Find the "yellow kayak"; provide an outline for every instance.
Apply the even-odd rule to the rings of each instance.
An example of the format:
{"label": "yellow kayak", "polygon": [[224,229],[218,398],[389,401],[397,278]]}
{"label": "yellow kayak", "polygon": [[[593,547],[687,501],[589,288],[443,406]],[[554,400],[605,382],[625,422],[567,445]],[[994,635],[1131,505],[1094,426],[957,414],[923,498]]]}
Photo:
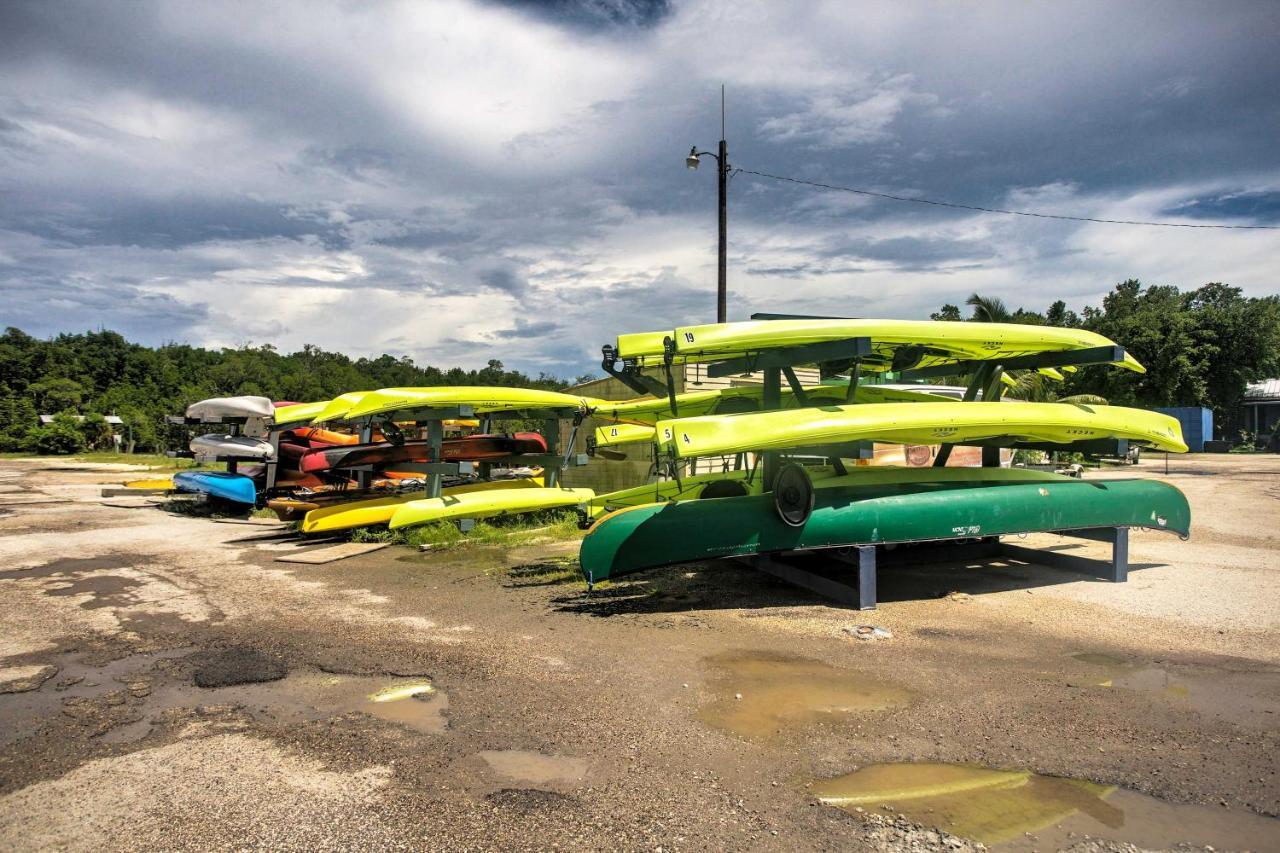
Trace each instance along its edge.
{"label": "yellow kayak", "polygon": [[1122,407],[1056,403],[951,402],[928,405],[886,403],[799,409],[788,411],[688,418],[658,422],[657,429],[660,446],[673,450],[678,457],[714,456],[757,450],[776,450],[862,440],[909,444],[963,443],[1002,438],[1063,444],[1094,439],[1124,438],[1167,451],[1187,452],[1177,420],[1155,412]]}
{"label": "yellow kayak", "polygon": [[576,395],[533,389],[478,386],[448,386],[416,388],[392,388],[362,393],[360,397],[349,405],[339,405],[337,400],[315,420],[353,419],[411,409],[439,407],[443,408],[463,405],[472,407],[477,414],[535,409],[562,409],[574,411],[586,411],[594,401]]}
{"label": "yellow kayak", "polygon": [[[738,413],[760,409],[763,396],[763,385],[748,386],[691,392],[675,395],[680,417]],[[648,425],[673,417],[669,398],[646,397],[623,401],[601,401],[591,413],[594,418],[621,423]],[[946,402],[949,398],[928,393],[889,388],[872,385],[858,387],[854,403],[913,402]],[[847,385],[805,386],[804,391],[809,403],[845,404]],[[797,407],[800,401],[789,387],[781,390],[780,401],[782,409]]]}
{"label": "yellow kayak", "polygon": [[[758,470],[753,478],[747,470],[733,470],[682,477],[679,481],[670,479],[600,495],[588,502],[589,515],[593,518],[622,509],[653,503],[761,494],[763,475]],[[1034,469],[1014,468],[912,468],[888,466],[855,468],[842,475],[831,466],[806,466],[815,489],[928,482],[980,482],[996,478],[1003,482],[1034,482],[1063,479],[1060,475]]]}
{"label": "yellow kayak", "polygon": [[[422,490],[414,490],[403,493],[336,504],[308,511],[302,523],[301,531],[307,534],[351,529],[388,523],[398,508],[412,501],[424,500]],[[541,488],[544,484],[543,477],[536,477],[505,480],[484,481],[446,488],[441,491],[446,496],[498,490],[516,490]]]}
{"label": "yellow kayak", "polygon": [[310,419],[312,423],[325,423],[344,419],[349,410],[363,400],[366,395],[373,392],[365,391],[358,391],[345,393],[328,402],[318,411],[314,413]]}
{"label": "yellow kayak", "polygon": [[306,403],[280,407],[275,410],[273,421],[277,427],[295,424],[309,423],[329,405],[331,401],[321,401],[317,402]]}
{"label": "yellow kayak", "polygon": [[124,488],[139,489],[175,489],[171,476],[166,478],[144,479],[129,481],[124,483]]}
{"label": "yellow kayak", "polygon": [[[753,321],[680,327],[673,330],[625,335],[617,337],[618,356],[643,363],[660,360],[664,354],[664,337],[674,340],[676,358],[686,362],[716,361],[771,349],[864,337],[871,338],[873,357],[864,361],[865,369],[882,370],[929,366],[973,359],[989,360],[1048,352],[1111,346],[1115,344],[1103,336],[1082,329],[997,323],[855,319]],[[1127,353],[1121,366],[1139,373],[1146,369]]]}
{"label": "yellow kayak", "polygon": [[580,505],[589,501],[595,496],[594,491],[588,488],[573,489],[551,487],[493,491],[479,493],[450,495],[439,498],[420,499],[400,505],[391,517],[389,527],[394,529],[454,519],[483,518]]}
{"label": "yellow kayak", "polygon": [[615,423],[600,427],[595,430],[595,438],[597,446],[607,446],[641,442],[653,443],[656,439],[656,431],[654,426],[626,423]]}

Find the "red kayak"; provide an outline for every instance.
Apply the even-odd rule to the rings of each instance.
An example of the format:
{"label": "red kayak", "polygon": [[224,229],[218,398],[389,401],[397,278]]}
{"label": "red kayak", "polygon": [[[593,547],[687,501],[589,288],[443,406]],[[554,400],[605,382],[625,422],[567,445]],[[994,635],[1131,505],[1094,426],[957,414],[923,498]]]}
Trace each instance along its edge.
{"label": "red kayak", "polygon": [[[429,442],[424,440],[411,440],[399,444],[383,443],[337,447],[319,447],[309,450],[300,457],[299,470],[312,473],[337,468],[347,468],[366,465],[383,466],[396,463],[433,461]],[[539,433],[516,433],[512,435],[475,435],[444,440],[442,446],[442,461],[474,461],[528,453],[545,453],[547,448],[545,440]]]}

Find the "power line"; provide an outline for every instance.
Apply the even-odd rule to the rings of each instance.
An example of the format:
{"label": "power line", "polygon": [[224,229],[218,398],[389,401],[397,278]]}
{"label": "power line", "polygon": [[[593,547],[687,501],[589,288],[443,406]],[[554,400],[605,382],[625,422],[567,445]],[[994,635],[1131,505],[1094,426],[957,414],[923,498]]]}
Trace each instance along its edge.
{"label": "power line", "polygon": [[782,176],[737,167],[735,171],[764,178],[829,190],[846,192],[889,200],[989,213],[1048,219],[1110,224],[1205,229],[1264,230],[1280,230],[1280,226],[1270,225],[1245,225],[1201,224],[1107,219],[992,208],[913,197],[909,197]]}

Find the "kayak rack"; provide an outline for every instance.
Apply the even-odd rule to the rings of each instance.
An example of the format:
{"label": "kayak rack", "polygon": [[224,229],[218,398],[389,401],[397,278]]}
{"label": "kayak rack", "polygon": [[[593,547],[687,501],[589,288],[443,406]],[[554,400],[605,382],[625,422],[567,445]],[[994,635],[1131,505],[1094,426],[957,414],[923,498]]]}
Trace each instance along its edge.
{"label": "kayak rack", "polygon": [[[738,563],[847,606],[862,610],[872,610],[877,608],[877,576],[880,566],[897,567],[983,558],[1012,559],[1085,574],[1108,582],[1122,583],[1127,581],[1129,568],[1129,527],[1103,527],[1095,528],[1053,531],[1054,535],[1111,543],[1111,558],[1102,560],[1025,547],[1005,542],[998,537],[980,540],[966,539],[936,540],[916,546],[887,551],[873,544],[850,545],[841,548],[734,557]],[[816,559],[823,556],[852,571],[841,574],[813,571],[798,564],[797,557]]]}
{"label": "kayak rack", "polygon": [[[276,486],[279,469],[279,451],[280,437],[283,432],[299,425],[295,423],[279,425],[272,423],[266,426],[267,434],[261,438],[272,446],[271,457],[265,459],[254,456],[220,455],[213,457],[214,462],[226,463],[227,473],[238,473],[238,465],[240,461],[264,464],[265,483],[262,492],[265,493]],[[244,429],[250,418],[244,417],[191,418],[180,415],[165,417],[166,422],[173,425],[188,427],[210,427],[221,426],[226,428],[227,434],[233,436],[245,435]],[[195,454],[189,450],[166,451],[165,455],[172,458],[194,458]]]}
{"label": "kayak rack", "polygon": [[[395,470],[425,474],[424,498],[437,498],[442,495],[445,478],[454,478],[474,473],[477,463],[481,477],[487,479],[493,468],[515,463],[543,468],[546,486],[558,485],[563,468],[588,464],[587,455],[572,453],[578,429],[583,419],[582,413],[575,409],[515,408],[481,413],[486,432],[492,420],[515,419],[540,420],[548,452],[540,454],[515,454],[487,459],[479,462],[396,462]],[[359,419],[360,443],[371,443],[375,423],[411,421],[420,427],[425,425],[432,459],[440,460],[443,456],[444,420],[471,419],[477,417],[474,406],[467,404],[453,406],[409,408],[385,412]],[[347,469],[355,473],[358,487],[367,488],[371,485],[374,467],[370,464]],[[564,454],[558,453],[560,424],[564,420],[573,421],[572,431]],[[459,524],[464,532],[473,527],[474,519],[462,519]]]}
{"label": "kayak rack", "polygon": [[[762,411],[780,410],[782,383],[785,379],[801,407],[809,402],[793,368],[816,363],[824,373],[849,371],[848,403],[854,401],[864,360],[897,372],[902,379],[971,376],[963,400],[999,401],[1005,390],[1003,375],[1008,370],[1041,369],[1124,362],[1126,351],[1118,345],[917,367],[931,352],[925,347],[904,348],[895,353],[892,365],[880,364],[869,336],[768,349],[707,364],[707,376],[720,377],[763,371]],[[863,610],[877,607],[876,581],[881,552],[875,544],[853,544],[843,548],[737,557],[738,562],[820,595]],[[970,537],[932,541],[923,546],[895,550],[887,562],[902,564],[904,555],[914,556],[913,563],[954,559],[980,552],[982,556],[1008,557],[1081,572],[1116,583],[1128,580],[1128,527],[1105,527],[1059,531],[1058,535],[1108,542],[1113,546],[1109,561],[1099,561],[1007,544],[996,537],[976,542]],[[841,458],[856,458],[865,453],[865,442],[793,448],[785,453],[763,452],[763,488],[772,492],[786,457],[825,456],[843,473]],[[1128,451],[1128,440],[1093,440],[1064,445],[994,440],[980,443],[983,467],[999,467],[1001,447],[1057,450]],[[604,370],[642,393],[672,397],[674,411],[674,390],[643,374],[638,364],[624,361],[621,370],[613,347],[605,346]],[[832,556],[835,561],[856,570],[851,582],[808,570],[795,564],[791,556],[820,554]],[[933,464],[937,467],[945,466],[953,445],[943,443]],[[755,314],[752,319],[814,319],[797,315]],[[665,360],[669,374],[674,349],[668,337]]]}

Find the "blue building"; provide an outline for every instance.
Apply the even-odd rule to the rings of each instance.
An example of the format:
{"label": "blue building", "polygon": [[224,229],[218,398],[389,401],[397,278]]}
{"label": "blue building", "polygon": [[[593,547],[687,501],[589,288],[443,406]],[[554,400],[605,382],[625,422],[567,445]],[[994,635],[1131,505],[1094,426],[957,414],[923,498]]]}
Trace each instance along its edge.
{"label": "blue building", "polygon": [[1199,407],[1170,407],[1168,408],[1156,408],[1155,411],[1165,414],[1179,421],[1185,442],[1191,452],[1204,452],[1205,442],[1213,440],[1213,417],[1211,409]]}

